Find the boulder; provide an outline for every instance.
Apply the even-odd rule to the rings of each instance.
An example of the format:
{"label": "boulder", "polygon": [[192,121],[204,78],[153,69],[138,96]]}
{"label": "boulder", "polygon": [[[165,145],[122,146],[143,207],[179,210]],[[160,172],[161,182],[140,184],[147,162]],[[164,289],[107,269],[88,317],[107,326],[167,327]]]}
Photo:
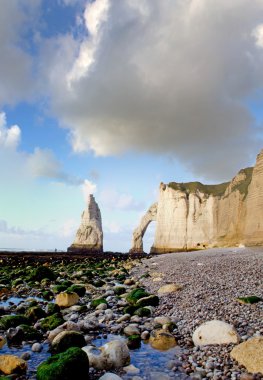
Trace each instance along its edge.
{"label": "boulder", "polygon": [[162,329],[157,329],[159,330],[154,330],[151,332],[149,342],[153,348],[163,351],[165,351],[176,346],[177,342],[172,334]]}
{"label": "boulder", "polygon": [[75,305],[79,300],[79,296],[77,293],[73,292],[61,292],[63,293],[59,293],[56,297],[56,304],[60,307],[64,307],[66,308]]}
{"label": "boulder", "polygon": [[169,284],[165,285],[159,288],[158,293],[159,295],[163,295],[176,292],[182,289],[182,286],[177,284]]}
{"label": "boulder", "polygon": [[84,337],[81,333],[74,331],[64,331],[60,333],[53,339],[51,347],[52,351],[52,352],[59,353],[66,351],[68,348],[73,347],[80,347],[80,348],[86,345],[86,342]]}
{"label": "boulder", "polygon": [[13,373],[21,374],[25,373],[27,369],[27,365],[26,361],[16,356],[12,355],[0,355],[0,372],[4,373],[6,375],[15,374]]}
{"label": "boulder", "polygon": [[195,346],[208,345],[220,344],[239,343],[239,337],[237,332],[233,326],[222,321],[218,320],[212,320],[207,322],[206,322],[201,325],[195,330],[192,338]]}
{"label": "boulder", "polygon": [[140,333],[140,331],[137,326],[138,325],[129,324],[131,325],[129,325],[123,329],[125,330],[123,331],[126,336],[137,335],[141,334]]}
{"label": "boulder", "polygon": [[61,314],[59,313],[57,313],[43,319],[40,323],[41,328],[46,331],[49,330],[49,331],[52,330],[56,329],[57,327],[61,325],[65,322]]}
{"label": "boulder", "polygon": [[159,316],[154,318],[154,323],[162,325],[167,324],[171,322],[172,322],[171,318],[166,316]]}
{"label": "boulder", "polygon": [[25,324],[30,325],[30,323],[29,319],[22,315],[10,315],[8,316],[4,316],[0,318],[0,329],[6,330],[12,327],[17,327],[18,325]]}
{"label": "boulder", "polygon": [[86,346],[81,349],[85,351],[89,358],[90,365],[97,369],[105,369],[120,368],[130,363],[130,357],[129,350],[126,343],[120,340],[114,340],[107,343],[103,346],[99,348],[92,346]]}
{"label": "boulder", "polygon": [[34,307],[30,307],[26,312],[25,315],[31,322],[35,322],[42,318],[46,317],[46,313],[45,312],[41,307],[37,306],[32,306]]}
{"label": "boulder", "polygon": [[249,372],[254,373],[261,373],[263,376],[263,335],[258,337],[254,337],[234,347],[230,354],[232,358],[236,360],[239,364],[244,366]]}
{"label": "boulder", "polygon": [[37,380],[63,380],[68,379],[87,380],[89,377],[89,361],[87,356],[81,349],[77,347],[73,347],[62,353],[51,356],[50,358],[38,366],[37,371]]}

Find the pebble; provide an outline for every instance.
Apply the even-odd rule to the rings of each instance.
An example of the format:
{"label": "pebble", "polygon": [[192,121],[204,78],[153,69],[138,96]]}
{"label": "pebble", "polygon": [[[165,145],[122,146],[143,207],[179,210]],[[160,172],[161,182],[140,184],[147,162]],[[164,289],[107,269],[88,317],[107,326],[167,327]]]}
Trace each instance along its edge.
{"label": "pebble", "polygon": [[43,348],[43,346],[39,343],[34,343],[31,348],[32,351],[35,352],[41,352]]}

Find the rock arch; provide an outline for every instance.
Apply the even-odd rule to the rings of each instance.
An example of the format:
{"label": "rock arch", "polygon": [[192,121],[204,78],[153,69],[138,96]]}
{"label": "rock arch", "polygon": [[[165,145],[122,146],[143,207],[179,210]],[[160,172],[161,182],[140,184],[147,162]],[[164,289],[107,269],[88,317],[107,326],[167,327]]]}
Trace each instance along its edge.
{"label": "rock arch", "polygon": [[144,253],[143,248],[143,237],[146,231],[148,226],[152,221],[156,221],[157,217],[157,215],[158,203],[156,202],[150,207],[146,213],[142,218],[138,227],[134,230],[133,234],[132,243],[132,248],[130,249],[130,253]]}

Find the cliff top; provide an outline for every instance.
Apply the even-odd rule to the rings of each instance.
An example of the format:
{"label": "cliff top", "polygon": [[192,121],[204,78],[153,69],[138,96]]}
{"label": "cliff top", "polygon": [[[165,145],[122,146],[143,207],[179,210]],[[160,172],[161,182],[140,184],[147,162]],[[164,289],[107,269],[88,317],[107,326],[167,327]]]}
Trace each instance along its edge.
{"label": "cliff top", "polygon": [[[225,192],[228,187],[232,182],[226,182],[219,184],[210,185],[206,185],[196,181],[197,182],[180,183],[174,182],[170,182],[167,186],[175,190],[179,190],[189,194],[190,193],[194,193],[198,191],[208,195],[219,196],[223,196]],[[231,191],[239,190],[241,193],[246,194],[249,185],[252,177],[253,167],[249,167],[241,170],[238,175],[242,174],[244,178],[240,181],[235,182],[232,186]]]}

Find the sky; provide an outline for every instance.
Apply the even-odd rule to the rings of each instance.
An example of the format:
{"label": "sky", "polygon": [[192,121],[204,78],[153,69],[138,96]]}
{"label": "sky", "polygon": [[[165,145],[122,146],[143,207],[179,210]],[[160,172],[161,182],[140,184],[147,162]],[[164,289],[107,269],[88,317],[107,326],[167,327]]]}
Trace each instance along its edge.
{"label": "sky", "polygon": [[[198,181],[206,183],[217,183],[229,180],[242,168],[253,165],[257,154],[263,146],[263,0],[60,0],[1,0],[0,27],[0,248],[31,249],[66,249],[73,241],[88,194],[93,193],[101,210],[104,236],[104,250],[126,252],[131,246],[132,232],[147,209],[158,199],[159,183]],[[150,225],[144,240],[146,251],[153,242],[154,225]]]}

